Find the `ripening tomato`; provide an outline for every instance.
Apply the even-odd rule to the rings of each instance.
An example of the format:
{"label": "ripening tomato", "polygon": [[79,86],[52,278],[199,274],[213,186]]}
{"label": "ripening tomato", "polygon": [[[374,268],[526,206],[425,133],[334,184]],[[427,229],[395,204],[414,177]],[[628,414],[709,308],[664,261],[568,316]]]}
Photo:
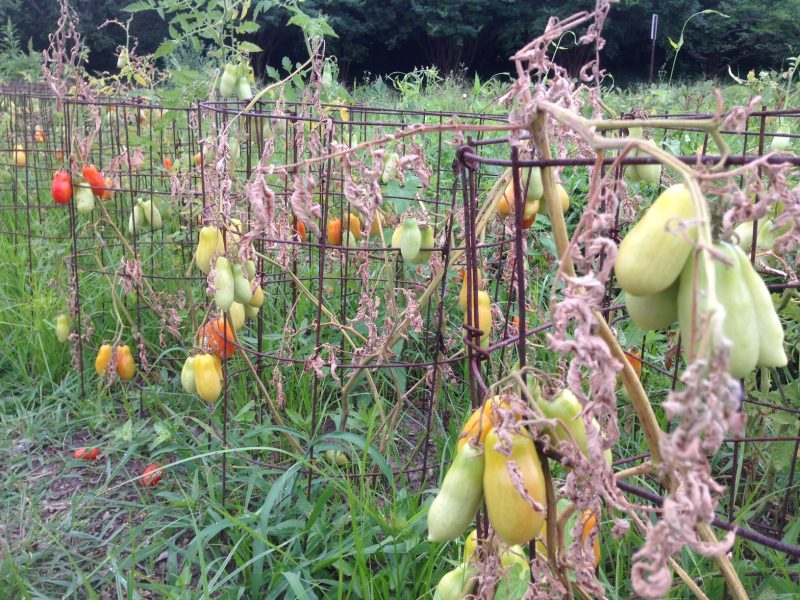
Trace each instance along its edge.
{"label": "ripening tomato", "polygon": [[159,482],[162,476],[162,469],[161,465],[157,463],[154,463],[147,466],[144,470],[141,477],[138,481],[138,485],[143,487],[154,486]]}
{"label": "ripening tomato", "polygon": [[36,142],[40,143],[44,143],[46,139],[45,133],[41,126],[36,125],[34,131],[34,138]]}
{"label": "ripening tomato", "polygon": [[200,328],[198,334],[198,338],[208,344],[210,351],[223,360],[230,358],[234,353],[236,349],[235,340],[235,334],[231,325],[225,323],[225,317],[220,317],[215,320],[210,321]]}
{"label": "ripening tomato", "polygon": [[64,157],[64,153],[60,150],[56,150],[55,153],[55,158],[57,162],[59,162],[63,161]]}
{"label": "ripening tomato", "polygon": [[[475,446],[482,446],[485,442],[486,437],[496,423],[500,423],[500,415],[498,414],[500,410],[508,410],[510,407],[507,401],[502,400],[500,396],[495,396],[486,399],[483,405],[474,410],[462,428],[457,445],[459,449],[470,441]],[[520,420],[519,415],[516,420]]]}
{"label": "ripening tomato", "polygon": [[633,368],[638,378],[641,378],[642,370],[642,363],[640,351],[636,348],[630,348],[626,353],[626,358]]}
{"label": "ripening tomato", "polygon": [[105,375],[109,363],[111,358],[112,348],[110,344],[104,344],[99,348],[95,363],[96,371],[98,375]]}
{"label": "ripening tomato", "polygon": [[307,231],[306,227],[304,223],[298,219],[296,222],[294,229],[298,236],[301,242],[306,242],[307,238]]}
{"label": "ripening tomato", "polygon": [[25,150],[22,144],[15,145],[12,153],[14,162],[16,166],[21,168],[26,166],[27,160]]}
{"label": "ripening tomato", "polygon": [[136,372],[136,365],[128,345],[123,345],[117,349],[117,373],[121,379],[127,381],[132,379]]}
{"label": "ripening tomato", "polygon": [[93,164],[90,164],[83,167],[82,172],[83,177],[90,185],[95,196],[102,197],[105,186],[106,187],[104,178]]}
{"label": "ripening tomato", "polygon": [[[493,428],[486,437],[484,450],[485,466],[483,477],[483,486],[487,511],[490,522],[498,535],[509,546],[525,543],[535,538],[544,524],[547,504],[545,489],[545,482],[540,460],[532,439],[523,433],[510,435],[510,456],[495,448],[501,443],[497,433]],[[521,493],[521,488],[542,508],[542,512],[538,511]],[[513,460],[516,464],[516,474],[513,480],[508,467],[508,460]]]}
{"label": "ripening tomato", "polygon": [[74,453],[74,458],[86,461],[90,461],[95,460],[99,457],[99,449],[97,448],[88,449],[84,447],[76,449]]}
{"label": "ripening tomato", "polygon": [[[340,246],[342,243],[342,220],[337,218],[328,222],[327,229],[328,242],[334,246]],[[347,228],[356,240],[360,240],[362,236],[360,219],[354,214],[347,215]]]}
{"label": "ripening tomato", "polygon": [[68,204],[72,197],[72,187],[69,172],[63,169],[60,169],[54,173],[51,189],[51,194],[56,203],[61,204]]}
{"label": "ripening tomato", "polygon": [[101,199],[105,201],[112,199],[113,195],[113,181],[111,177],[104,177],[104,184],[105,189],[103,191]]}

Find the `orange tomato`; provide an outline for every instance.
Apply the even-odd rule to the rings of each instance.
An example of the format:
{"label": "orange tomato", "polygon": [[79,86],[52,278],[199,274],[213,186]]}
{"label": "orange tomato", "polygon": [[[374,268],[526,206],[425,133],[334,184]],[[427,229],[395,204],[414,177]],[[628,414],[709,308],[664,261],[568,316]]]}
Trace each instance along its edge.
{"label": "orange tomato", "polygon": [[[598,529],[598,525],[597,516],[589,510],[585,510],[581,517],[581,522],[583,525],[581,536],[581,544],[584,548],[592,532]],[[601,558],[599,539],[599,530],[595,536],[592,545],[594,557],[594,569],[598,568]]]}
{"label": "orange tomato", "polygon": [[59,150],[57,150],[56,149],[55,154],[56,161],[60,162],[63,161],[64,156],[63,151]]}
{"label": "orange tomato", "polygon": [[637,378],[641,378],[642,368],[641,354],[637,348],[630,348],[626,353],[626,358],[633,368],[636,373]]}
{"label": "orange tomato", "polygon": [[108,344],[103,344],[99,349],[95,363],[96,371],[98,375],[103,375],[106,373],[108,365],[110,361],[112,351],[112,347]]}
{"label": "orange tomato", "polygon": [[107,201],[113,198],[113,181],[111,177],[104,177],[104,185],[105,189],[103,191],[101,198],[103,201]]}
{"label": "orange tomato", "polygon": [[[340,246],[342,242],[342,220],[337,218],[328,222],[327,231],[329,244],[335,246]],[[348,221],[348,229],[357,240],[361,240],[362,235],[361,230],[361,223],[359,218],[355,214],[351,214],[347,217]]]}
{"label": "orange tomato", "polygon": [[152,463],[145,468],[140,479],[138,481],[138,485],[143,487],[154,486],[159,482],[162,476],[162,466],[157,463]]}
{"label": "orange tomato", "polygon": [[128,345],[123,345],[117,349],[117,373],[122,380],[128,381],[133,378],[136,372],[136,365]]}
{"label": "orange tomato", "polygon": [[341,231],[342,227],[341,220],[337,218],[332,220],[328,222],[327,227],[327,239],[329,244],[335,246],[340,246],[342,239],[342,233]]}
{"label": "orange tomato", "polygon": [[164,157],[163,162],[164,167],[168,170],[172,170],[172,162],[170,157]]}
{"label": "orange tomato", "polygon": [[498,396],[495,396],[486,400],[482,406],[474,410],[462,428],[457,445],[458,450],[471,440],[475,441],[476,437],[478,444],[483,444],[488,434],[495,424],[496,416],[492,413],[499,408],[508,409],[509,407],[508,403],[500,400]]}
{"label": "orange tomato", "polygon": [[196,166],[200,166],[202,162],[202,156],[200,152],[197,152],[194,156],[194,162]]}
{"label": "orange tomato", "polygon": [[103,189],[105,186],[105,181],[103,177],[93,164],[89,164],[82,168],[82,174],[87,183],[90,185],[95,196],[102,197],[103,193]]}
{"label": "orange tomato", "polygon": [[297,234],[301,242],[306,242],[307,238],[307,231],[306,227],[304,223],[298,219],[295,225],[294,230]]}
{"label": "orange tomato", "polygon": [[503,193],[503,195],[497,205],[497,213],[503,218],[504,218],[514,213],[514,193],[513,180],[508,183],[508,184]]}
{"label": "orange tomato", "polygon": [[230,358],[234,353],[236,349],[235,342],[235,335],[232,325],[228,325],[223,316],[208,322],[199,329],[198,338],[207,344],[212,353],[223,360]]}
{"label": "orange tomato", "polygon": [[369,237],[379,237],[381,233],[382,225],[383,220],[380,212],[376,212],[370,226]]}

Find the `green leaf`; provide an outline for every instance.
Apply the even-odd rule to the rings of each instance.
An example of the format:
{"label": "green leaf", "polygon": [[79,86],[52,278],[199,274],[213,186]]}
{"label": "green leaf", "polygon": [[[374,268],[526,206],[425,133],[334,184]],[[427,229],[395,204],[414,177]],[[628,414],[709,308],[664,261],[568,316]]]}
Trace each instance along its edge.
{"label": "green leaf", "polygon": [[240,33],[255,33],[260,29],[260,25],[258,23],[251,21],[247,21],[238,26],[237,29]]}
{"label": "green leaf", "polygon": [[151,442],[150,449],[152,450],[156,448],[162,444],[172,439],[172,433],[166,425],[158,421],[154,426],[154,431],[155,435],[153,441]]}
{"label": "green leaf", "polygon": [[316,596],[310,595],[304,587],[298,574],[294,572],[284,572],[282,574],[289,584],[290,587],[298,600],[310,600]]}
{"label": "green leaf", "polygon": [[132,441],[133,437],[133,429],[132,422],[129,418],[123,426],[117,429],[114,433],[114,437],[121,440],[128,442]]}
{"label": "green leaf", "polygon": [[133,13],[153,9],[149,2],[135,2],[123,7],[122,11]]}
{"label": "green leaf", "polygon": [[263,50],[259,46],[251,42],[244,41],[239,43],[238,47],[239,51],[243,52],[254,53],[260,52]]}
{"label": "green leaf", "polygon": [[154,58],[160,58],[168,55],[172,53],[177,47],[177,42],[171,39],[167,40],[160,45],[154,54]]}

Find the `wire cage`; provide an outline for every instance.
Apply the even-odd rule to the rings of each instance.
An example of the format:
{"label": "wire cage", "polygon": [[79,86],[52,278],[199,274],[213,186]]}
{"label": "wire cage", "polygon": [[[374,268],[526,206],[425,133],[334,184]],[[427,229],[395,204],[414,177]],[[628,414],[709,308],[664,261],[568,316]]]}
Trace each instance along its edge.
{"label": "wire cage", "polygon": [[[452,257],[463,253],[454,230],[462,210],[453,170],[456,147],[436,128],[430,135],[422,131],[411,140],[398,136],[377,158],[367,150],[347,163],[331,157],[343,143],[351,147],[401,131],[455,122],[478,125],[503,123],[494,116],[383,110],[359,106],[322,106],[321,114],[305,114],[301,105],[285,104],[278,113],[271,104],[260,104],[243,114],[241,104],[203,102],[201,122],[213,131],[212,139],[224,140],[214,151],[217,163],[204,162],[204,170],[217,169],[209,178],[206,171],[206,206],[222,206],[221,198],[231,202],[225,217],[203,212],[207,219],[231,235],[229,217],[239,218],[247,231],[259,224],[246,184],[262,176],[274,195],[269,219],[253,242],[258,282],[275,310],[261,312],[239,344],[266,386],[271,386],[284,403],[301,407],[310,418],[301,428],[308,440],[325,440],[325,433],[345,433],[360,405],[376,406],[384,421],[376,443],[382,450],[391,438],[407,445],[408,456],[398,458],[395,475],[405,474],[420,486],[432,467],[430,429],[441,397],[460,392],[459,378],[442,377],[464,360],[460,322],[450,322],[451,311],[443,309],[459,294],[450,278],[441,276]],[[406,262],[391,240],[404,214],[412,214],[432,230],[417,265]],[[318,204],[318,232],[298,217],[293,197],[304,171],[315,182],[311,202]],[[363,184],[370,177],[381,185],[380,206],[359,210],[347,200],[347,186]],[[387,166],[392,160],[402,162],[410,156],[421,170],[388,173]],[[244,157],[244,164],[227,170],[223,154]],[[233,172],[233,192],[217,180]],[[268,155],[272,165],[291,165],[273,171],[262,159]],[[234,366],[225,379],[239,374]],[[313,458],[315,444],[310,443],[309,456]],[[225,188],[224,197],[213,193]],[[286,380],[298,383],[284,388]]]}
{"label": "wire cage", "polygon": [[[183,342],[183,335],[192,335],[176,309],[189,307],[188,322],[196,317],[194,306],[202,303],[202,297],[194,297],[188,270],[192,258],[193,236],[202,204],[199,163],[195,159],[199,146],[196,134],[198,113],[195,108],[172,108],[130,101],[67,101],[64,110],[70,156],[73,161],[73,190],[87,174],[79,165],[92,165],[103,174],[97,197],[82,209],[77,201],[64,206],[69,215],[73,235],[70,251],[77,294],[72,311],[75,318],[82,383],[91,367],[86,365],[89,356],[96,356],[99,346],[115,337],[116,341],[134,346],[143,381],[150,383],[163,383],[164,374],[180,368],[179,358],[164,349]],[[81,301],[80,286],[107,289],[109,293],[87,305]],[[134,337],[117,335],[122,328],[130,330]],[[90,342],[84,334],[86,330],[95,330]]]}
{"label": "wire cage", "polygon": [[[523,167],[555,166],[572,203],[565,217],[571,230],[579,220],[592,167],[609,174],[626,199],[611,235],[617,240],[658,188],[624,178],[624,168],[653,162],[647,157],[615,156],[535,160],[491,133],[507,126],[506,117],[381,109],[361,106],[272,103],[209,102],[177,108],[128,99],[66,99],[62,104],[43,86],[1,86],[0,93],[2,152],[2,234],[28,256],[29,276],[33,277],[39,249],[60,252],[67,260],[75,359],[85,396],[110,387],[93,375],[100,344],[130,344],[139,369],[134,379],[121,387],[121,399],[136,398],[140,413],[153,393],[179,403],[191,401],[180,385],[185,358],[214,344],[223,349],[221,401],[208,404],[210,427],[221,422],[220,446],[236,452],[237,463],[261,465],[269,475],[284,471],[295,463],[279,453],[238,451],[262,441],[248,436],[247,424],[273,422],[277,438],[288,430],[308,461],[327,450],[374,457],[395,445],[388,463],[367,460],[364,472],[346,471],[347,476],[384,476],[419,489],[439,475],[437,444],[450,447],[442,432],[458,430],[466,415],[453,410],[482,405],[489,386],[515,364],[561,375],[565,365],[547,349],[548,312],[542,308],[553,293],[555,246],[542,211],[531,220],[522,210],[529,179],[515,177]],[[742,408],[750,417],[747,435],[725,441],[730,452],[714,464],[714,476],[729,486],[715,525],[739,528],[739,536],[799,556],[800,549],[780,541],[790,516],[798,511],[796,466],[800,442],[796,407],[751,396]],[[213,253],[245,268],[253,260],[253,282],[263,291],[265,307],[244,311],[240,327],[231,311],[222,316],[212,302],[214,273],[198,269],[197,249],[200,230],[216,226],[222,243]],[[656,406],[677,383],[682,359],[676,354],[669,363],[648,353],[648,338],[674,344],[671,333],[641,334],[631,324],[612,278],[601,308],[628,348],[637,347],[644,368],[642,377]],[[799,110],[769,111],[751,112],[744,132],[722,132],[733,151],[726,165],[740,165],[766,153],[774,139],[794,140],[798,135],[774,131],[775,119],[798,119]],[[105,179],[90,207],[52,202],[49,186],[57,169],[69,169],[74,191],[87,164],[94,164]],[[683,125],[657,131],[653,139],[686,163],[711,162],[708,135]],[[357,446],[348,431],[362,426],[357,413],[364,405],[379,411],[380,427],[366,446]],[[420,239],[413,261],[404,259],[402,231],[408,218],[431,236]],[[776,490],[755,514],[741,512],[742,500],[770,481]],[[655,484],[619,482],[622,490],[654,505],[662,499]],[[797,287],[797,278],[778,264],[765,273],[774,292]],[[618,448],[613,465],[627,467],[647,458]],[[491,326],[487,328],[477,300],[483,287],[491,300]],[[779,371],[770,378],[777,389],[789,379]],[[222,452],[223,500],[229,457]],[[632,421],[623,400],[619,403],[622,421]],[[500,203],[513,218],[496,219]],[[662,115],[684,121],[702,115]],[[458,128],[466,125],[473,135],[465,140]],[[764,453],[782,461],[759,463]],[[752,251],[758,250],[758,232],[754,229]],[[797,157],[774,157],[798,165]],[[359,148],[345,159],[344,147]]]}
{"label": "wire cage", "polygon": [[[621,201],[612,229],[602,232],[618,243],[654,197],[660,185],[676,183],[667,171],[660,172],[660,181],[650,184],[630,175],[631,165],[657,164],[651,157],[621,156],[618,152],[599,157],[537,159],[526,134],[521,141],[510,147],[508,137],[468,141],[458,150],[465,215],[467,282],[478,282],[468,288],[467,337],[474,336],[470,345],[471,396],[473,409],[481,406],[490,395],[489,384],[504,377],[502,352],[512,352],[520,366],[528,365],[545,380],[550,375],[563,382],[564,360],[548,350],[546,335],[553,325],[549,314],[538,309],[542,299],[558,296],[558,284],[553,265],[557,254],[545,213],[529,222],[524,209],[531,181],[530,168],[554,167],[572,202],[564,217],[571,233],[581,218],[587,183],[608,176]],[[791,383],[797,381],[798,341],[796,333],[790,333],[787,344],[791,355],[788,366],[759,372],[759,388],[744,395],[740,410],[747,415],[747,430],[740,436],[731,436],[712,465],[714,479],[727,483],[727,495],[719,505],[713,525],[724,531],[737,531],[738,538],[785,552],[789,557],[800,557],[800,547],[780,541],[800,504],[796,475],[800,438],[796,393]],[[672,326],[656,332],[641,331],[628,317],[624,296],[611,274],[600,310],[615,329],[628,357],[643,364],[641,379],[646,386],[664,431],[669,432],[670,424],[660,406],[669,391],[681,387],[679,376],[686,365],[680,357],[680,333]],[[796,109],[769,112],[766,107],[749,115],[744,131],[725,130],[721,132],[732,152],[723,163],[728,170],[751,162],[771,151],[788,149],[796,135],[775,131],[776,121],[795,121],[800,114]],[[709,134],[682,124],[653,130],[652,140],[687,164],[717,164],[722,157],[708,155]],[[778,256],[760,241],[755,223],[749,241],[738,240],[758,267],[771,292],[780,294],[799,286],[792,256]],[[479,347],[480,322],[477,305],[482,273],[498,316],[487,348]],[[664,499],[659,484],[648,476],[635,484],[620,479],[616,485],[633,501],[660,507]],[[624,447],[616,447],[613,456],[615,470],[627,469],[649,459],[649,454],[627,455]],[[631,424],[628,433],[636,437],[637,420],[623,394],[618,400],[619,421]],[[559,469],[559,453],[539,446],[539,453],[549,458],[557,481],[566,474]],[[673,351],[663,356],[649,353],[649,338],[669,343]],[[775,155],[769,162],[800,166],[797,155]],[[512,243],[496,246],[479,243],[481,238],[499,234]],[[712,115],[665,115],[650,115],[666,119],[703,119]],[[753,511],[752,493],[769,492]],[[780,401],[764,401],[769,389]],[[485,220],[496,212],[507,219]],[[747,575],[764,578],[763,572]]]}

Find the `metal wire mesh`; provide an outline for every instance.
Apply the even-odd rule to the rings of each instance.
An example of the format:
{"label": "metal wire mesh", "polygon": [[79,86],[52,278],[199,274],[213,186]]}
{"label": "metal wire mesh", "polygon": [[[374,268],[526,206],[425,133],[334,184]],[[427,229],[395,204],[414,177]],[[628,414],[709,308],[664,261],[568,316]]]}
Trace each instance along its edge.
{"label": "metal wire mesh", "polygon": [[[356,243],[349,245],[340,232],[359,215],[345,195],[352,178],[342,160],[330,157],[342,142],[350,146],[416,127],[456,122],[470,125],[503,124],[501,117],[330,105],[311,115],[302,104],[260,102],[245,113],[240,102],[212,102],[177,108],[119,99],[65,101],[61,111],[49,89],[35,85],[0,86],[0,105],[3,109],[0,194],[1,233],[26,255],[31,278],[40,253],[54,251],[68,258],[76,350],[84,394],[90,393],[93,359],[100,344],[118,338],[135,346],[140,372],[131,388],[145,409],[145,389],[153,385],[176,402],[186,398],[177,383],[181,365],[200,328],[215,313],[206,292],[207,278],[193,263],[199,228],[212,223],[225,232],[225,246],[231,257],[238,236],[259,222],[245,187],[260,172],[275,195],[268,226],[252,239],[259,282],[270,305],[237,334],[238,357],[224,363],[222,401],[208,410],[220,412],[222,444],[229,444],[230,398],[252,397],[256,419],[268,419],[277,405],[299,406],[309,414],[303,434],[310,459],[326,434],[346,431],[353,407],[363,402],[379,404],[385,434],[400,440],[409,455],[392,465],[392,475],[420,487],[438,466],[431,432],[451,417],[444,408],[450,395],[468,396],[475,408],[513,355],[522,366],[546,360],[547,314],[527,313],[526,305],[539,306],[551,291],[553,246],[541,227],[527,231],[500,221],[487,224],[481,238],[476,235],[481,203],[507,167],[555,165],[580,197],[592,159],[520,160],[505,138],[454,140],[437,130],[387,142],[400,156],[420,150],[432,168],[427,186],[412,175],[384,186],[380,227],[361,221]],[[800,442],[796,407],[747,398],[745,407],[787,415],[795,435],[755,435],[730,440],[731,460],[715,464],[715,476],[730,486],[718,525],[747,524],[742,536],[797,556],[798,549],[779,542],[790,516],[797,513],[796,466]],[[71,167],[74,175],[84,163],[94,163],[108,178],[109,197],[87,213],[52,202],[48,193],[55,170]],[[390,240],[401,215],[412,209],[428,218],[435,231],[429,264],[407,265]],[[722,132],[736,151],[726,164],[742,164],[766,153],[770,118],[797,119],[800,111],[762,111],[750,114],[745,132]],[[474,273],[480,264],[499,315],[487,347],[481,347],[476,310],[477,286],[468,290],[466,326],[457,305],[463,269]],[[292,203],[296,166],[309,160],[316,185],[313,200],[320,205],[319,231],[301,234]],[[687,162],[707,161],[708,138],[685,128],[663,131],[663,143]],[[757,516],[742,511],[746,496],[771,477],[774,498]],[[644,356],[644,379],[661,373],[676,386],[679,360],[669,364]],[[139,199],[159,207],[164,225],[157,228],[132,218]],[[787,454],[787,467],[778,474],[759,471],[757,457],[772,452]],[[610,322],[625,324],[625,307],[615,303],[611,284],[604,305]],[[272,455],[248,459],[277,470],[289,465]],[[401,311],[412,302],[425,306],[412,323]],[[623,490],[657,504],[658,495],[629,486]],[[772,290],[798,285],[769,274]],[[615,464],[629,465],[648,457],[619,455]],[[527,257],[528,266],[508,261],[509,252]],[[360,155],[367,165],[373,149],[365,145]],[[623,164],[647,163],[649,159],[628,157]],[[361,475],[387,475],[376,467]],[[580,200],[571,214],[573,224],[580,210]],[[616,157],[606,157],[602,169],[612,165]],[[652,395],[656,405],[667,389]],[[328,232],[338,222],[339,238]],[[228,458],[223,453],[223,487]],[[789,379],[777,372],[777,385]],[[83,301],[91,288],[92,302]]]}

